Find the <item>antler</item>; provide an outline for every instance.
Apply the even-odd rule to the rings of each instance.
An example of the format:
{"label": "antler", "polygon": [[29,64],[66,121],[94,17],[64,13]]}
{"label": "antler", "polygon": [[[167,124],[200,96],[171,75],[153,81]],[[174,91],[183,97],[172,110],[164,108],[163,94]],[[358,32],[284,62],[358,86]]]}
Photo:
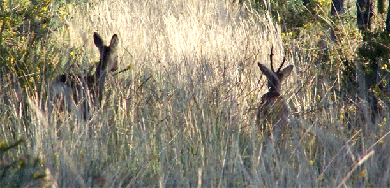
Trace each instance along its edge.
{"label": "antler", "polygon": [[273,57],[274,53],[273,52],[274,46],[272,45],[271,49],[270,58],[271,64],[271,68],[272,72],[274,72],[273,63]]}
{"label": "antler", "polygon": [[276,73],[279,73],[284,64],[286,60],[286,56],[284,56],[283,61],[278,69]]}
{"label": "antler", "polygon": [[270,56],[271,65],[271,69],[273,72],[278,73],[282,70],[281,69],[283,66],[286,60],[286,56],[284,56],[283,61],[276,72],[275,71],[273,65],[273,58],[274,54],[273,51],[274,47],[272,44]]}
{"label": "antler", "polygon": [[286,54],[283,58],[283,61],[276,72],[274,71],[273,64],[273,57],[274,53],[273,52],[274,47],[272,44],[270,57],[271,65],[271,70],[276,73],[278,73],[282,70],[281,69],[283,66],[286,60]]}

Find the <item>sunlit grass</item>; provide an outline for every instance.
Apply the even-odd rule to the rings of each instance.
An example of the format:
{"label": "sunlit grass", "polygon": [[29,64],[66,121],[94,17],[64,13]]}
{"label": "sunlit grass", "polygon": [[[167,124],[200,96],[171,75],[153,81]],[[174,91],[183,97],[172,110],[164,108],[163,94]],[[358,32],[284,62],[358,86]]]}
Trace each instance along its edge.
{"label": "sunlit grass", "polygon": [[[119,59],[121,69],[130,68],[126,71],[109,76],[101,109],[91,109],[92,119],[81,120],[75,112],[63,110],[58,102],[53,113],[49,114],[44,110],[48,102],[45,96],[50,95],[49,84],[54,76],[47,77],[44,84],[35,86],[27,104],[19,103],[16,89],[1,94],[2,110],[8,116],[0,118],[4,124],[1,131],[9,141],[14,133],[27,138],[28,151],[42,158],[60,187],[100,186],[109,187],[131,186],[140,187],[164,186],[171,187],[249,187],[291,187],[336,186],[343,182],[348,186],[365,186],[375,173],[389,169],[386,162],[378,156],[389,154],[384,149],[389,139],[385,136],[390,127],[385,117],[373,135],[363,135],[364,125],[360,125],[363,120],[356,116],[357,101],[342,101],[340,96],[346,93],[336,94],[337,82],[327,77],[329,70],[319,65],[315,56],[321,36],[302,31],[299,41],[283,44],[282,36],[287,37],[292,34],[282,34],[280,29],[267,14],[261,15],[248,6],[216,0],[198,1],[165,1],[149,0],[117,1],[110,0],[69,6],[61,13],[66,19],[66,25],[51,34],[51,39],[63,48],[59,55],[57,74],[87,70],[98,62],[98,52],[93,43],[93,32],[98,31],[106,43],[114,33],[118,34],[120,42]],[[283,88],[292,113],[290,131],[286,131],[283,141],[276,148],[271,147],[255,125],[256,112],[262,94],[267,91],[265,78],[260,73],[257,62],[269,64],[269,54],[274,46],[274,61],[279,65],[285,55],[288,63],[296,67]],[[21,121],[24,112],[31,117],[32,123],[27,128]],[[302,49],[298,44],[306,44],[307,49]],[[372,152],[372,147],[379,148],[377,152]],[[388,173],[382,176],[383,180],[389,177]],[[367,139],[362,143],[362,137]]]}

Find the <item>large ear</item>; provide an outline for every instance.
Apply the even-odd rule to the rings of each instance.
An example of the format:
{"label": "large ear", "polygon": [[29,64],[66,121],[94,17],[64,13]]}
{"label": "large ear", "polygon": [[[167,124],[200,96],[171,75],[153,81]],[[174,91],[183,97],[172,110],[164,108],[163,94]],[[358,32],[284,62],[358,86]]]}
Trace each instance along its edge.
{"label": "large ear", "polygon": [[101,52],[104,46],[103,44],[103,40],[100,35],[96,32],[94,32],[94,44],[98,47]]}
{"label": "large ear", "polygon": [[118,45],[119,41],[119,40],[116,34],[115,33],[112,37],[110,44],[110,49],[111,47],[114,51]]}
{"label": "large ear", "polygon": [[268,80],[272,82],[272,81],[277,80],[278,80],[277,76],[276,75],[273,71],[269,69],[264,65],[260,63],[258,63],[258,65],[260,69],[263,73],[264,74],[265,74]]}
{"label": "large ear", "polygon": [[284,80],[284,79],[290,75],[292,71],[294,66],[292,65],[290,65],[288,66],[282,70],[279,74],[280,74],[280,81]]}

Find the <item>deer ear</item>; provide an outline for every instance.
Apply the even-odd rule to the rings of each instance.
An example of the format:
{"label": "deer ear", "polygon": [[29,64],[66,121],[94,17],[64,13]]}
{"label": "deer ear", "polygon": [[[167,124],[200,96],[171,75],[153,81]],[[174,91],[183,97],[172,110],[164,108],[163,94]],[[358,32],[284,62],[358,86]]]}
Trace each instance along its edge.
{"label": "deer ear", "polygon": [[281,71],[280,73],[281,77],[280,79],[281,81],[285,79],[284,78],[288,77],[291,73],[293,69],[294,66],[292,65],[290,65],[288,66]]}
{"label": "deer ear", "polygon": [[112,37],[110,44],[110,48],[114,49],[118,46],[119,40],[117,35],[115,33]]}
{"label": "deer ear", "polygon": [[99,49],[100,50],[104,47],[103,44],[103,40],[100,35],[96,32],[94,32],[94,43]]}
{"label": "deer ear", "polygon": [[264,65],[260,63],[258,63],[258,65],[263,74],[265,74],[268,80],[274,81],[272,80],[277,80],[277,77],[275,73]]}

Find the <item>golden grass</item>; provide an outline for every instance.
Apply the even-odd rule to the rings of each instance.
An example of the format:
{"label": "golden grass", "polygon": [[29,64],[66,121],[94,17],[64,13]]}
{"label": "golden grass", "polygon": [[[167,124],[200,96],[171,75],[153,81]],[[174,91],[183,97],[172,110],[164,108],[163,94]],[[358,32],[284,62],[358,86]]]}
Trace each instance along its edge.
{"label": "golden grass", "polygon": [[[385,160],[380,160],[369,146],[385,147],[387,138],[383,137],[384,142],[378,143],[376,138],[369,138],[369,142],[362,144],[355,138],[363,135],[359,131],[352,137],[348,135],[347,126],[341,117],[344,105],[353,106],[337,100],[330,88],[334,86],[321,76],[323,72],[311,60],[308,54],[300,54],[299,47],[289,49],[294,56],[286,60],[298,66],[297,70],[283,86],[286,97],[297,118],[291,118],[291,129],[285,141],[275,148],[270,146],[255,127],[255,114],[261,95],[267,91],[265,81],[257,66],[257,62],[268,64],[270,49],[274,47],[274,62],[281,62],[285,54],[279,26],[274,24],[268,15],[260,15],[247,5],[232,4],[228,1],[213,0],[171,1],[143,0],[121,1],[108,0],[90,2],[68,8],[67,26],[51,35],[64,47],[63,57],[73,48],[81,48],[83,53],[78,62],[82,68],[94,65],[88,59],[96,59],[98,55],[92,36],[94,31],[98,31],[106,42],[115,33],[120,37],[120,69],[131,67],[128,71],[110,76],[106,84],[103,108],[94,110],[92,119],[87,121],[79,120],[76,114],[58,109],[51,116],[41,110],[46,102],[37,94],[29,99],[29,112],[33,121],[33,130],[18,132],[23,135],[29,135],[30,150],[44,159],[60,187],[98,186],[115,187],[123,186],[148,187],[154,186],[181,187],[245,187],[249,186],[288,187],[337,186],[341,182],[349,186],[363,186],[367,184],[367,178],[376,172],[389,169],[362,165],[371,159],[379,161],[373,165],[388,165]],[[379,135],[385,135],[389,123],[385,121]],[[389,175],[387,171],[382,177],[385,182]],[[389,152],[380,149],[383,155]]]}

